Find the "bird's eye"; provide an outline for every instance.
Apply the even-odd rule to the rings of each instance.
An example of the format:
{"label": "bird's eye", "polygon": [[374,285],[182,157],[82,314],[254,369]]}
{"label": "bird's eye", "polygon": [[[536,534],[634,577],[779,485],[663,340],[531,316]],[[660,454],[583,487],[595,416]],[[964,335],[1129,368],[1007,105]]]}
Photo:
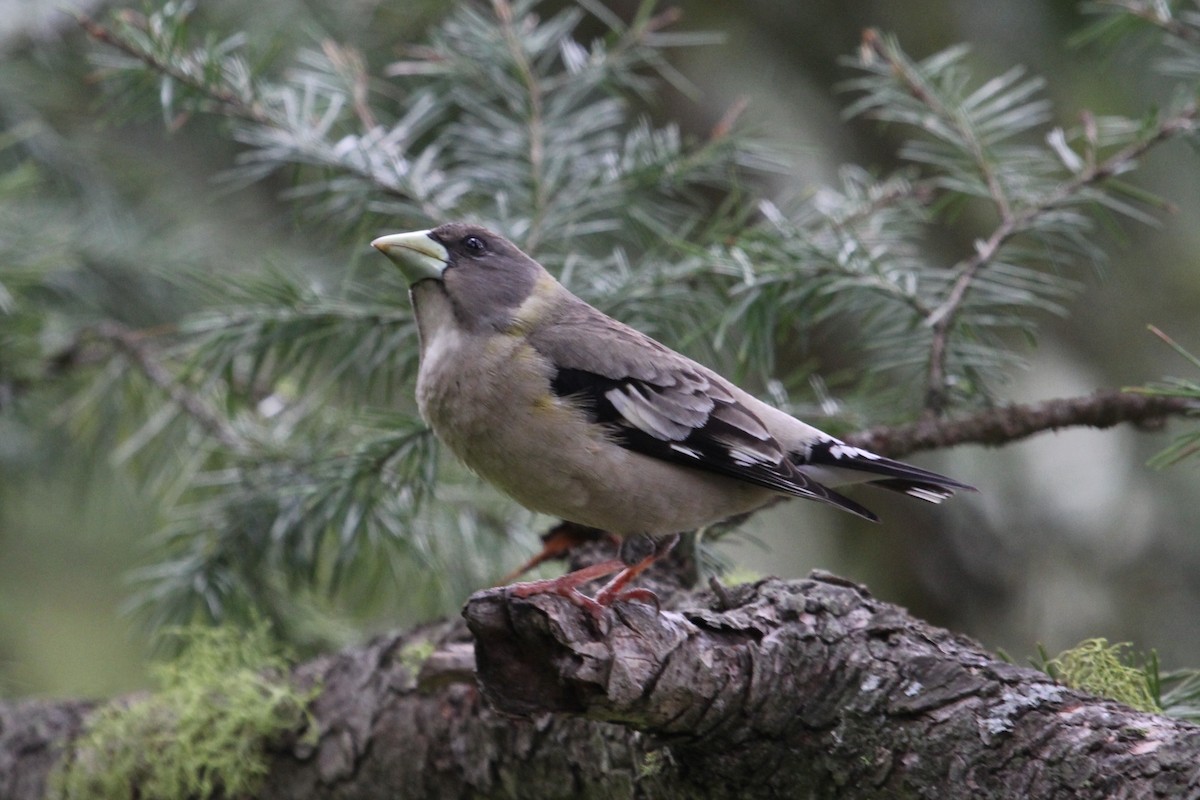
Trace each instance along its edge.
{"label": "bird's eye", "polygon": [[483,240],[476,236],[468,236],[462,240],[463,246],[473,253],[482,253],[485,249],[485,244]]}

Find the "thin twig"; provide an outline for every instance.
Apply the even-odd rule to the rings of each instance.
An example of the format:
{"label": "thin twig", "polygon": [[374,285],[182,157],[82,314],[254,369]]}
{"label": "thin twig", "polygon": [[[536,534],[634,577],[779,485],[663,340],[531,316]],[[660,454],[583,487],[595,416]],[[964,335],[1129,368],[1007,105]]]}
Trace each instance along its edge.
{"label": "thin twig", "polygon": [[1086,167],[1039,202],[1026,207],[1004,219],[986,240],[978,242],[973,255],[954,267],[958,275],[945,299],[926,321],[933,331],[929,361],[926,408],[936,416],[945,410],[947,340],[967,295],[979,273],[992,262],[1003,245],[1026,229],[1033,220],[1073,198],[1084,189],[1120,173],[1153,147],[1178,135],[1194,129],[1197,115],[1197,105],[1190,103],[1177,114],[1159,123],[1153,134],[1124,147],[1102,162]]}
{"label": "thin twig", "polygon": [[529,113],[528,117],[530,177],[532,188],[532,212],[529,231],[524,239],[528,249],[536,249],[544,214],[548,201],[545,177],[545,139],[542,89],[514,28],[513,9],[508,0],[493,0],[493,7],[502,27],[504,38],[514,63],[525,86],[529,101]]}
{"label": "thin twig", "polygon": [[[1200,416],[1200,403],[1192,399],[1127,391],[1105,390],[1090,395],[990,408],[957,418],[928,418],[905,424],[879,426],[842,437],[849,443],[892,457],[972,443],[996,448],[1042,432],[1077,427],[1108,428],[1125,422],[1148,428],[1159,426],[1171,417]],[[49,361],[44,371],[47,376],[61,376],[71,370],[95,365],[102,358],[86,352],[87,340],[99,338],[126,356],[146,377],[223,444],[240,448],[242,439],[219,413],[186,387],[162,364],[147,341],[148,331],[132,331],[116,323],[108,322],[80,332],[72,344]]]}
{"label": "thin twig", "polygon": [[1134,17],[1147,22],[1159,28],[1165,32],[1185,42],[1194,43],[1200,42],[1200,30],[1184,23],[1171,14],[1169,6],[1162,3],[1152,3],[1136,1],[1108,0],[1100,0],[1100,5],[1118,8]]}
{"label": "thin twig", "polygon": [[159,73],[169,77],[180,84],[203,94],[215,103],[223,115],[265,125],[275,124],[270,116],[258,104],[250,103],[228,87],[208,84],[174,64],[161,60],[154,55],[141,49],[86,14],[80,12],[75,15],[77,21],[89,37],[129,55]]}
{"label": "thin twig", "polygon": [[1159,426],[1169,417],[1200,414],[1200,403],[1186,398],[1158,396],[1126,391],[1104,391],[1086,396],[1058,399],[1029,404],[1017,404],[983,410],[958,419],[930,418],[907,424],[873,428],[845,437],[848,442],[891,457],[898,457],[914,452],[941,449],[964,444],[980,444],[993,447],[1005,445],[1039,433],[1075,427],[1108,428],[1125,422],[1145,427]]}
{"label": "thin twig", "polygon": [[219,412],[186,386],[162,363],[147,341],[145,332],[134,331],[114,322],[106,322],[89,329],[87,333],[110,344],[155,386],[166,395],[185,413],[194,420],[211,436],[223,446],[234,452],[239,452],[244,449],[244,440]]}
{"label": "thin twig", "polygon": [[[939,99],[919,74],[906,61],[890,51],[881,37],[871,29],[864,34],[863,45],[870,57],[885,60],[899,82],[917,99],[929,108],[933,116],[952,125],[964,142],[986,185],[999,216],[999,223],[988,238],[977,241],[974,253],[954,266],[953,272],[957,274],[943,302],[931,310],[925,320],[932,332],[927,373],[926,408],[931,416],[938,416],[946,410],[948,340],[967,297],[979,274],[994,261],[1000,249],[1015,236],[1025,231],[1034,220],[1073,198],[1083,190],[1126,170],[1130,164],[1157,144],[1194,129],[1198,108],[1192,102],[1173,116],[1161,121],[1150,135],[1121,149],[1102,162],[1089,164],[1039,202],[1017,209],[1013,208],[975,131]],[[1166,21],[1154,16],[1145,18],[1164,26]]]}
{"label": "thin twig", "polygon": [[947,121],[964,141],[979,172],[983,176],[990,195],[1002,220],[1012,216],[1011,205],[1005,190],[995,171],[993,163],[986,155],[986,148],[971,125],[967,124],[962,115],[955,112],[942,101],[918,72],[904,59],[894,58],[884,43],[883,39],[874,29],[868,29],[863,36],[864,46],[871,48],[873,54],[887,61],[892,70],[912,95],[931,109],[936,118]]}
{"label": "thin twig", "polygon": [[[212,112],[229,118],[278,130],[286,130],[287,126],[273,116],[259,104],[248,102],[235,91],[225,86],[211,84],[139,48],[118,34],[85,14],[78,13],[76,19],[88,35],[96,41],[114,48],[139,61],[151,70],[209,98],[214,104]],[[385,194],[419,203],[423,212],[430,219],[437,219],[441,213],[423,198],[417,198],[391,181],[386,180],[360,165],[339,160],[336,167],[347,173],[362,178]],[[344,58],[334,64],[351,70],[349,76],[353,82],[351,101],[361,124],[368,130],[375,126],[375,120],[365,102],[365,76],[353,71],[355,65],[346,63]],[[335,55],[327,48],[326,52],[333,62]]]}

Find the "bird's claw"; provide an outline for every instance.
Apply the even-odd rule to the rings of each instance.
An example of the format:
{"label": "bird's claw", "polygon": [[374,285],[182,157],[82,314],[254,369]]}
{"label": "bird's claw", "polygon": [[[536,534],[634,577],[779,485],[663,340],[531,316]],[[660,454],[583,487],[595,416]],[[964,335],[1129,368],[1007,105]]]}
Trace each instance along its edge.
{"label": "bird's claw", "polygon": [[617,602],[637,602],[654,607],[656,614],[661,612],[661,604],[659,598],[653,591],[643,588],[633,588],[614,593],[599,592],[594,600],[600,607],[608,607]]}

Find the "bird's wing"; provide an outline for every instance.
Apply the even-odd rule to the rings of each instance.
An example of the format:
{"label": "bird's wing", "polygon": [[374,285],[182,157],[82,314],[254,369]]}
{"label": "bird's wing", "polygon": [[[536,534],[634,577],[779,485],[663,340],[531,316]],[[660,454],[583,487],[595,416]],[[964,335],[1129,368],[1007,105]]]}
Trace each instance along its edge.
{"label": "bird's wing", "polygon": [[833,491],[797,469],[782,446],[749,408],[739,400],[732,386],[716,374],[637,331],[580,302],[563,309],[550,324],[537,325],[528,335],[530,344],[554,365],[551,387],[557,395],[574,399],[596,424],[605,425],[614,443],[645,455],[725,475],[783,493],[827,502],[869,520],[878,519],[869,510]]}

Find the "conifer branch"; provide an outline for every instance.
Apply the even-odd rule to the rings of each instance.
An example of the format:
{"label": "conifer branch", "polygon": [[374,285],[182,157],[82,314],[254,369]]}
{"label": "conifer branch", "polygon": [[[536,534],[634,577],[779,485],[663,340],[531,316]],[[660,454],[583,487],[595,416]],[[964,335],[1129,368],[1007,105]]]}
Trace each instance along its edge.
{"label": "conifer branch", "polygon": [[531,249],[535,249],[538,242],[548,200],[545,176],[545,137],[543,111],[543,91],[538,77],[530,64],[514,25],[513,9],[508,0],[492,0],[493,8],[499,21],[507,49],[520,77],[527,99],[527,115],[525,119],[528,139],[528,159],[530,171],[531,195],[530,222],[526,244]]}
{"label": "conifer branch", "polygon": [[1113,9],[1154,25],[1170,35],[1189,43],[1200,44],[1200,29],[1181,21],[1170,13],[1170,5],[1160,2],[1147,2],[1147,0],[1096,0],[1099,7]]}
{"label": "conifer branch", "polygon": [[951,125],[955,133],[965,144],[977,169],[984,179],[989,193],[1002,220],[1012,217],[1010,201],[996,171],[994,158],[989,155],[984,144],[974,126],[968,124],[961,112],[945,103],[939,95],[907,59],[897,57],[898,53],[885,46],[879,32],[870,28],[863,34],[863,46],[869,58],[879,58],[886,61],[901,84],[915,97],[930,108],[933,113],[930,124],[930,134],[939,135],[933,121],[939,121]]}
{"label": "conifer branch", "polygon": [[1149,135],[1122,148],[1101,162],[1090,164],[1038,203],[1003,215],[999,223],[986,240],[977,242],[974,255],[953,267],[957,277],[942,304],[934,309],[926,321],[933,331],[930,352],[926,401],[926,408],[934,417],[942,414],[946,407],[946,362],[947,342],[966,297],[978,275],[993,261],[1002,247],[1014,237],[1025,231],[1037,217],[1076,200],[1085,189],[1129,170],[1140,157],[1159,144],[1195,130],[1198,110],[1195,102],[1190,102],[1174,114],[1159,121]]}
{"label": "conifer branch", "polygon": [[[1057,427],[1153,419],[1194,410],[1180,401],[1084,398],[950,416],[955,401],[988,398],[988,385],[1019,360],[1007,331],[1032,332],[1037,311],[1060,311],[1075,287],[1043,263],[1102,257],[1081,207],[1088,202],[1137,216],[1105,183],[1161,142],[1194,129],[1195,106],[1176,107],[1147,132],[1133,120],[1101,120],[1100,136],[1085,122],[1077,156],[1062,134],[1046,148],[1013,143],[1049,118],[1040,80],[1013,69],[970,91],[962,46],[914,64],[891,39],[872,32],[865,38],[859,110],[918,129],[899,155],[918,166],[881,179],[866,169],[845,167],[840,182],[791,199],[756,196],[763,172],[778,170],[783,158],[724,118],[705,141],[691,142],[675,125],[654,126],[631,111],[656,95],[647,73],[682,83],[665,58],[667,48],[711,42],[699,34],[663,32],[679,15],[645,0],[628,23],[594,0],[542,14],[536,0],[457,5],[390,75],[388,95],[372,96],[365,61],[341,44],[300,51],[282,78],[252,73],[243,36],[194,38],[185,5],[169,4],[147,17],[119,11],[106,26],[82,15],[79,23],[92,38],[119,54],[107,61],[130,101],[161,104],[172,125],[191,112],[224,115],[243,150],[230,174],[248,183],[287,170],[306,214],[343,223],[340,233],[360,237],[383,220],[477,218],[510,233],[583,297],[716,366],[798,382],[774,363],[778,344],[830,320],[855,319],[867,376],[895,373],[893,400],[925,405],[926,420],[862,433],[889,454],[970,442],[997,444]],[[241,592],[229,553],[250,551],[303,586],[317,573],[364,568],[377,541],[409,548],[389,569],[422,554],[426,541],[442,543],[471,525],[494,530],[509,523],[437,506],[430,534],[404,524],[433,485],[470,494],[450,468],[438,471],[435,449],[414,420],[364,419],[362,406],[392,401],[412,377],[417,353],[400,286],[384,296],[349,283],[339,288],[273,274],[244,288],[224,279],[208,284],[207,311],[184,319],[164,365],[156,349],[120,328],[103,354],[120,353],[131,365],[133,397],[158,406],[163,426],[143,425],[127,449],[143,462],[178,450],[172,446],[201,429],[212,447],[176,475],[170,503],[186,498],[169,535],[175,558],[148,581],[182,599],[206,569],[218,591]],[[943,208],[973,197],[996,209],[997,221],[973,250],[948,268],[930,263],[923,241]],[[607,30],[602,38],[579,41],[580,23],[588,12]],[[233,412],[253,403],[255,440],[248,440]],[[850,393],[879,387],[850,379],[837,389]],[[140,393],[141,375],[163,392]],[[105,407],[109,420],[129,411]],[[156,437],[167,446],[140,448]]]}
{"label": "conifer branch", "polygon": [[[184,67],[183,62],[165,60],[138,46],[127,37],[121,36],[85,13],[77,11],[75,18],[88,36],[98,42],[116,49],[137,60],[157,74],[168,77],[182,85],[208,97],[215,105],[214,111],[222,115],[262,125],[271,125],[275,122],[261,106],[246,99],[230,87],[206,81]],[[137,19],[134,12],[125,9],[121,17],[127,24],[137,26]]]}
{"label": "conifer branch", "polygon": [[168,397],[176,406],[199,424],[209,436],[232,453],[245,452],[245,443],[243,439],[220,413],[196,393],[192,391],[164,365],[148,343],[146,333],[133,331],[115,322],[104,322],[84,332],[86,338],[94,337],[106,342],[122,355],[148,380]]}
{"label": "conifer branch", "polygon": [[[892,457],[971,444],[999,447],[1040,433],[1079,427],[1103,429],[1126,423],[1149,429],[1158,429],[1168,418],[1200,416],[1200,403],[1193,398],[1133,391],[1106,390],[1087,395],[988,408],[960,417],[928,417],[909,423],[877,426],[843,436],[847,442]],[[189,390],[158,361],[144,341],[145,335],[110,322],[82,332],[79,339],[66,350],[78,353],[87,338],[100,337],[128,358],[157,387],[200,424],[217,442],[237,452],[243,444],[241,437],[205,401]],[[95,358],[81,359],[64,353],[54,356],[55,372],[61,373],[65,364],[94,366]],[[383,463],[394,455],[390,449],[372,457]]]}

